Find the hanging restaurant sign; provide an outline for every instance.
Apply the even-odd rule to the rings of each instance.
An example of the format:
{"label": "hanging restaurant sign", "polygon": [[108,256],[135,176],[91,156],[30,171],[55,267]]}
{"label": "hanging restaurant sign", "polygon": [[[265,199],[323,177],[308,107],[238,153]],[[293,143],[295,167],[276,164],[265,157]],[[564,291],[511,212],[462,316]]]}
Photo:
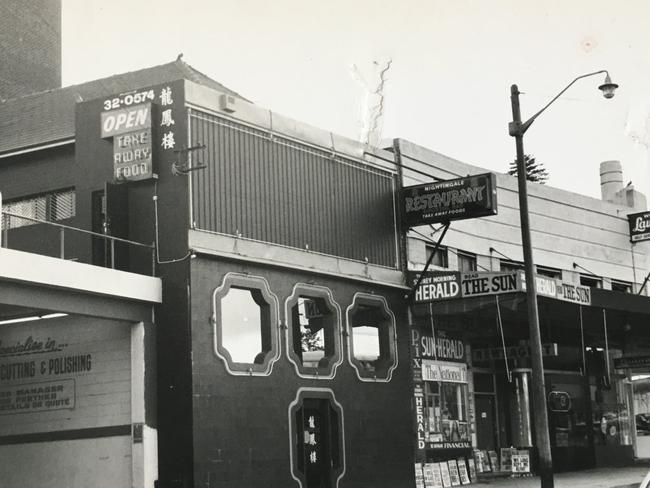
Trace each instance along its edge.
{"label": "hanging restaurant sign", "polygon": [[400,195],[404,225],[409,227],[413,227],[426,224],[438,223],[493,215],[497,215],[497,198],[496,177],[494,173],[486,173],[456,179],[405,187],[401,190]]}
{"label": "hanging restaurant sign", "polygon": [[630,235],[630,242],[636,242],[650,240],[650,212],[642,212],[627,215]]}

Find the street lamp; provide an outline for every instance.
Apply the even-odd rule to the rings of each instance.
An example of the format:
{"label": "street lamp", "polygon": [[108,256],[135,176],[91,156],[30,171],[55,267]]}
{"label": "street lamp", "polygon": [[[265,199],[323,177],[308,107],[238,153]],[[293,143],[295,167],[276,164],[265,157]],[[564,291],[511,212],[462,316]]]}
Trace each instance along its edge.
{"label": "street lamp", "polygon": [[534,426],[536,435],[541,483],[541,488],[553,488],[554,484],[547,411],[541,341],[533,260],[527,194],[527,184],[523,143],[523,136],[537,117],[542,113],[579,79],[605,73],[605,82],[599,87],[605,98],[612,98],[618,85],[612,83],[609,75],[606,69],[576,77],[545,106],[526,121],[522,122],[521,118],[519,98],[520,93],[516,84],[511,85],[511,101],[513,120],[509,125],[509,134],[515,138],[517,163],[519,200],[523,255],[524,259],[531,354],[533,410],[535,418]]}

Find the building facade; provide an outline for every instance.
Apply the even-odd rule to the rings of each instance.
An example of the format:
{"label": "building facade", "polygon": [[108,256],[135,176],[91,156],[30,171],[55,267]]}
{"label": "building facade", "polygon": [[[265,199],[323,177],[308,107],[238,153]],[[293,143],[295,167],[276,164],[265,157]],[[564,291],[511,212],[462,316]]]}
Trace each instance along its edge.
{"label": "building facade", "polygon": [[[538,184],[528,184],[533,252],[535,263],[551,444],[555,471],[633,462],[636,443],[633,376],[645,370],[626,368],[621,358],[642,356],[648,345],[648,300],[644,286],[648,268],[647,244],[630,242],[627,214],[643,209],[628,204],[645,205],[645,199],[631,188],[623,189],[620,164],[605,161],[601,166],[605,202]],[[412,311],[412,354],[416,361],[414,401],[421,406],[416,457],[422,462],[446,461],[463,457],[488,465],[488,470],[499,471],[512,446],[527,452],[534,465],[536,441],[532,427],[536,408],[532,405],[530,349],[517,196],[517,178],[497,174],[498,215],[452,222],[432,263],[435,270],[427,296],[416,296]],[[483,173],[485,169],[464,164],[400,139],[396,144],[403,169],[405,186]],[[443,225],[412,227],[408,242],[408,269],[422,270],[443,230]],[[441,381],[426,368],[447,372],[449,381]]]}
{"label": "building facade", "polygon": [[[0,189],[3,195],[3,247],[137,275],[153,275],[161,280],[162,295],[148,329],[155,339],[156,360],[131,361],[132,369],[155,362],[156,456],[144,456],[139,466],[148,473],[133,485],[168,487],[208,486],[387,487],[420,485],[421,465],[445,463],[450,475],[475,481],[480,464],[495,469],[504,448],[527,450],[534,464],[528,335],[520,269],[522,262],[515,178],[496,174],[497,216],[453,222],[432,261],[443,280],[435,299],[417,301],[407,273],[421,271],[442,228],[430,225],[405,228],[400,188],[486,172],[400,139],[386,150],[371,148],[261,108],[178,60],[165,65],[5,101],[0,106]],[[647,297],[638,296],[648,269],[645,244],[629,244],[625,205],[636,197],[608,180],[616,205],[534,184],[530,191],[533,228],[553,446],[557,470],[631,461],[636,443],[630,368],[617,369],[615,359],[642,355],[650,345],[646,337]],[[37,437],[17,438],[7,430],[12,457]],[[132,427],[121,443],[140,444],[141,427]],[[36,408],[20,417],[38,422],[45,414]],[[71,321],[69,329],[90,335],[94,333]],[[79,464],[95,463],[95,457],[78,455]],[[67,480],[67,486],[85,486],[83,478]],[[461,295],[447,296],[454,279]],[[483,292],[484,280],[499,287]],[[53,477],[49,486],[61,486],[61,480]]]}

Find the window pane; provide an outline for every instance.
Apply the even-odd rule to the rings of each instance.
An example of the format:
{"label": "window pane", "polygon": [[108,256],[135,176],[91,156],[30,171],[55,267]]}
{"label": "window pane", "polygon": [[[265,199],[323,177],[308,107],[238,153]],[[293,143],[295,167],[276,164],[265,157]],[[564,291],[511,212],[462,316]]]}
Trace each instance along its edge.
{"label": "window pane", "polygon": [[261,318],[261,309],[254,299],[250,290],[232,287],[221,300],[221,318],[222,344],[228,351],[233,361],[241,363],[255,363],[258,355],[262,353]]}
{"label": "window pane", "polygon": [[457,256],[458,258],[458,268],[460,272],[471,272],[477,270],[476,256],[472,254],[458,252]]}
{"label": "window pane", "polygon": [[51,194],[50,221],[56,221],[74,217],[75,215],[75,192],[71,190]]}
{"label": "window pane", "polygon": [[[448,266],[448,260],[447,249],[443,247],[439,247],[432,261],[431,260],[431,265],[436,267],[447,268]],[[432,253],[434,248],[431,246],[426,246],[426,260],[428,261]]]}
{"label": "window pane", "polygon": [[[380,355],[379,334],[379,329],[375,326],[358,326],[352,328],[354,347],[354,358],[362,362],[373,362],[379,359]],[[374,369],[374,365],[368,364],[367,367]]]}

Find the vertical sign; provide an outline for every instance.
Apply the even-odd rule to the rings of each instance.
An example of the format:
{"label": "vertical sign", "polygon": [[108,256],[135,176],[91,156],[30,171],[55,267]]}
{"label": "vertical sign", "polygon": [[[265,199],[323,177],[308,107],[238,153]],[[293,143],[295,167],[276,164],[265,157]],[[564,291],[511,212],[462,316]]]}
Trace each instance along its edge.
{"label": "vertical sign", "polygon": [[171,162],[174,162],[178,142],[183,136],[177,127],[177,119],[182,116],[179,111],[183,105],[183,98],[179,83],[171,83],[134,91],[104,100],[101,116],[101,138],[113,138],[113,180],[119,182],[146,180],[154,177],[156,158]]}

